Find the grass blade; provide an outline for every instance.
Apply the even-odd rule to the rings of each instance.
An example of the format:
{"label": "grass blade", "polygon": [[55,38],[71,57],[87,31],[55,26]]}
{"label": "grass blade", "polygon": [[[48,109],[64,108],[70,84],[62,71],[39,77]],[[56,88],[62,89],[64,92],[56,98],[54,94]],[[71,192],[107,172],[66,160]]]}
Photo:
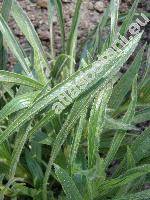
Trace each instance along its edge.
{"label": "grass blade", "polygon": [[[1,57],[0,62],[0,69],[2,69],[6,68],[7,61],[6,56],[7,58],[7,54],[5,49],[3,45],[3,36],[1,32],[0,33],[0,59]],[[1,14],[6,22],[8,21],[8,18],[10,13],[12,2],[12,0],[7,0],[3,1],[3,2],[1,10]]]}
{"label": "grass blade", "polygon": [[[131,150],[136,164],[141,160],[146,157],[149,156],[150,150],[149,142],[150,140],[150,128],[148,128],[140,134],[133,143],[130,148]],[[124,158],[125,159],[123,159],[115,173],[114,172],[114,176],[115,178],[118,174],[119,175],[126,170],[126,165],[127,159],[126,154]]]}
{"label": "grass blade", "polygon": [[136,166],[135,164],[135,160],[132,152],[129,146],[127,146],[127,170],[128,170]]}
{"label": "grass blade", "polygon": [[104,128],[107,129],[111,129],[118,130],[116,129],[125,130],[139,130],[133,125],[124,123],[120,120],[111,118],[111,117],[106,116],[105,118],[106,122]]}
{"label": "grass blade", "polygon": [[123,175],[122,175],[117,178],[110,180],[105,181],[105,183],[101,184],[98,191],[100,192],[96,194],[97,195],[95,196],[100,198],[100,196],[107,194],[109,191],[118,187],[120,187],[132,182],[133,181],[142,176],[146,174],[149,174],[150,172],[150,166],[148,163],[147,165],[143,165],[138,167],[133,168],[129,170]]}
{"label": "grass blade", "polygon": [[75,102],[71,111],[61,130],[57,136],[54,142],[52,149],[51,155],[45,175],[43,183],[43,199],[46,200],[47,198],[47,184],[48,180],[54,160],[55,160],[60,150],[62,145],[65,141],[70,131],[73,127],[79,118],[84,112],[89,103],[90,99],[90,95],[88,95],[83,98],[79,98],[78,101]]}
{"label": "grass blade", "polygon": [[[30,20],[25,13],[16,0],[13,0],[12,8],[12,12],[11,12],[13,17],[20,28],[21,30],[24,34],[31,45],[33,47],[35,56],[35,66],[34,66],[37,73],[39,79],[41,83],[46,83],[47,81],[43,70],[48,67],[47,61],[46,60],[44,51],[42,45],[38,36]],[[25,20],[20,20],[23,19]]]}
{"label": "grass blade", "polygon": [[99,148],[100,139],[103,128],[104,125],[106,112],[107,104],[109,100],[112,90],[112,86],[108,85],[109,86],[106,86],[104,90],[100,91],[99,94],[94,103],[91,111],[88,128],[88,167],[91,168],[95,165],[96,160],[96,156],[98,152]]}
{"label": "grass blade", "polygon": [[72,143],[70,156],[70,160],[71,172],[72,173],[75,161],[77,154],[81,139],[83,131],[85,124],[85,119],[86,112],[84,112],[85,114],[82,115],[80,119],[78,128],[77,129],[75,137]]}
{"label": "grass blade", "polygon": [[73,64],[74,63],[72,59],[74,59],[75,55],[76,44],[77,40],[77,32],[79,21],[80,13],[80,9],[82,1],[83,0],[77,0],[75,11],[72,22],[71,30],[69,36],[69,38],[67,42],[67,54],[72,58],[70,62],[69,63],[69,68],[70,74],[69,72],[70,76],[73,72],[74,73],[75,70]]}
{"label": "grass blade", "polygon": [[132,81],[138,72],[141,65],[144,49],[143,47],[138,53],[135,58],[134,61],[130,67],[124,75],[123,75],[114,88],[112,95],[110,99],[109,105],[111,108],[116,110],[120,106],[123,101],[124,97],[126,96],[130,89],[132,84]]}
{"label": "grass blade", "polygon": [[31,71],[29,67],[31,65],[30,62],[25,55],[25,54],[21,48],[19,44],[15,38],[13,34],[1,14],[0,15],[0,31],[2,32],[4,40],[8,43],[7,44],[12,51],[13,49],[13,52],[12,52],[18,60],[23,68],[26,74],[30,77],[32,76]]}
{"label": "grass blade", "polygon": [[21,154],[22,151],[28,136],[29,130],[29,126],[25,127],[27,128],[24,127],[20,132],[20,134],[15,143],[14,150],[12,154],[12,157],[10,166],[9,175],[9,179],[13,179],[15,175],[17,167]]}
{"label": "grass blade", "polygon": [[58,18],[61,32],[62,46],[63,51],[65,51],[65,27],[64,20],[63,11],[62,4],[61,0],[54,0],[56,6]]}
{"label": "grass blade", "polygon": [[81,200],[83,199],[77,188],[75,184],[71,178],[66,172],[66,171],[57,165],[55,163],[54,168],[55,166],[55,172],[65,192],[67,196],[67,199],[74,200]]}
{"label": "grass blade", "polygon": [[11,114],[25,108],[29,107],[29,106],[33,101],[38,94],[40,92],[32,92],[31,94],[31,92],[24,95],[21,95],[17,96],[14,98],[8,103],[0,110],[0,121],[4,120],[7,117]]}
{"label": "grass blade", "polygon": [[[106,167],[106,169],[113,160],[123,140],[126,134],[127,133],[121,132],[117,132],[114,137],[112,141],[111,146],[109,150],[105,159],[105,163]],[[122,121],[126,123],[130,123],[132,120],[134,116],[137,100],[137,77],[136,77],[133,82],[131,98],[132,98],[131,102],[129,106],[128,110],[123,118],[123,120]]]}
{"label": "grass blade", "polygon": [[0,70],[0,82],[5,83],[12,83],[21,85],[25,85],[31,87],[35,89],[42,89],[43,85],[42,87],[42,84],[41,84],[35,80],[27,77],[27,76],[22,75],[11,72]]}
{"label": "grass blade", "polygon": [[48,14],[49,22],[50,36],[50,42],[51,56],[53,60],[55,56],[54,44],[54,40],[53,29],[53,22],[54,12],[54,8],[55,2],[54,1],[56,0],[48,0]]}
{"label": "grass blade", "polygon": [[130,10],[129,11],[129,12],[124,21],[121,27],[120,32],[121,35],[125,35],[128,30],[128,28],[132,22],[133,18],[135,14],[135,12],[139,2],[141,1],[139,0],[135,0]]}
{"label": "grass blade", "polygon": [[111,16],[111,34],[110,38],[111,36],[111,41],[113,41],[114,40],[116,36],[118,31],[117,28],[118,19],[119,5],[119,0],[111,0],[110,10]]}

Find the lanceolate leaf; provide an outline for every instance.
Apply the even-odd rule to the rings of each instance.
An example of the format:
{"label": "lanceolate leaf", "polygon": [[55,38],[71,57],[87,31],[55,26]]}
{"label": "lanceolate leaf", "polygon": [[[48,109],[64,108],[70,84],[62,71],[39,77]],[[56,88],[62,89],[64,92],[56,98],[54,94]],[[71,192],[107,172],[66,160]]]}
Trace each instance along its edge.
{"label": "lanceolate leaf", "polygon": [[147,80],[141,89],[140,88],[139,94],[138,101],[140,104],[144,104],[149,106],[150,102],[150,94],[149,90],[150,86],[150,79],[148,76]]}
{"label": "lanceolate leaf", "polygon": [[33,93],[28,93],[24,95],[21,95],[17,96],[14,98],[8,103],[0,110],[0,121],[1,121],[7,117],[11,114],[15,112],[28,107],[33,101],[38,94],[40,92],[31,92]]}
{"label": "lanceolate leaf", "polygon": [[[112,60],[111,59],[107,65],[107,63],[103,65],[102,64],[102,68],[98,68],[100,63],[98,60],[97,63],[93,63],[92,67],[88,68],[81,69],[79,72],[77,72],[68,79],[62,83],[53,88],[51,91],[47,91],[45,92],[46,94],[41,96],[40,100],[39,101],[35,101],[28,109],[21,114],[21,116],[16,119],[0,136],[0,143],[7,139],[10,134],[11,134],[18,128],[28,121],[36,114],[47,106],[52,106],[52,103],[56,102],[56,99],[66,92],[67,92],[67,88],[78,83],[80,88],[81,79],[82,81],[84,76],[80,74],[80,71],[88,73],[92,73],[94,72],[92,71],[97,69],[96,73],[94,73],[94,79],[90,78],[88,84],[84,85],[84,91],[86,91],[92,87],[92,86],[100,81],[99,84],[102,85],[102,84],[108,76],[111,79],[118,71],[122,65],[122,62],[125,62],[134,50],[141,36],[141,34],[134,38],[136,39],[131,40],[122,53],[117,56],[113,57]],[[83,90],[79,89],[79,93],[77,96],[81,95],[82,92],[83,94]],[[77,82],[73,82],[75,81],[75,78]],[[72,102],[68,103],[71,104]]]}
{"label": "lanceolate leaf", "polygon": [[[34,66],[38,76],[41,83],[46,83],[46,77],[44,74],[44,73],[43,69],[48,67],[47,61],[46,60],[44,51],[42,45],[36,32],[34,28],[34,27],[30,21],[30,20],[25,13],[16,0],[13,0],[12,9],[12,15],[14,18],[16,22],[20,28],[22,32],[23,32],[27,39],[30,43],[34,50],[35,55],[36,53],[37,58],[37,62],[35,62],[35,66]],[[38,62],[40,66],[36,66],[38,65]]]}
{"label": "lanceolate leaf", "polygon": [[145,73],[143,78],[140,84],[140,88],[141,88],[147,84],[148,81],[149,83],[150,77],[150,45],[148,46],[147,55],[147,59]]}
{"label": "lanceolate leaf", "polygon": [[119,5],[119,0],[111,0],[110,10],[111,16],[111,41],[113,41],[113,38],[114,40],[117,34],[117,27],[118,19]]}
{"label": "lanceolate leaf", "polygon": [[130,89],[132,84],[132,80],[133,80],[135,76],[138,72],[141,65],[142,58],[144,50],[144,48],[142,48],[138,53],[134,61],[126,73],[123,75],[114,88],[112,95],[110,99],[109,106],[114,109],[117,109],[119,107],[127,93],[128,93]]}
{"label": "lanceolate leaf", "polygon": [[[127,146],[127,170],[131,169],[137,166],[136,165],[136,164],[131,150],[129,146]],[[131,182],[126,185],[120,188],[118,192],[117,191],[117,196],[119,196],[127,194],[129,190],[132,186],[132,182]]]}
{"label": "lanceolate leaf", "polygon": [[37,89],[42,89],[43,85],[42,87],[42,84],[41,84],[35,80],[26,76],[11,72],[7,71],[0,70],[0,82],[8,83],[12,83],[20,85],[24,85]]}
{"label": "lanceolate leaf", "polygon": [[126,124],[121,121],[121,120],[110,118],[112,117],[107,116],[105,117],[105,121],[106,121],[104,125],[104,129],[108,130],[106,129],[111,129],[118,130],[116,129],[120,130],[118,129],[123,130],[138,130],[138,128],[133,125],[129,124]]}
{"label": "lanceolate leaf", "polygon": [[[150,152],[150,148],[149,144],[150,140],[150,128],[148,128],[140,134],[133,143],[130,148],[132,152],[135,162],[136,163],[137,163],[144,158],[148,156]],[[123,159],[118,168],[114,174],[115,177],[119,174],[123,173],[121,172],[127,169],[126,168],[127,156],[125,155],[124,159]]]}
{"label": "lanceolate leaf", "polygon": [[75,124],[77,120],[78,120],[80,116],[82,116],[89,103],[91,95],[90,93],[88,96],[87,94],[84,98],[78,99],[79,100],[75,102],[72,109],[70,113],[61,130],[57,136],[54,142],[52,150],[51,155],[45,175],[43,183],[43,199],[47,199],[47,183],[51,170],[53,163],[57,156],[60,150],[62,145],[65,141],[71,129]]}
{"label": "lanceolate leaf", "polygon": [[100,199],[100,196],[107,194],[111,190],[116,188],[127,184],[144,175],[150,173],[150,165],[144,165],[142,166],[137,167],[130,169],[132,170],[128,170],[124,175],[122,175],[117,178],[110,180],[105,181],[105,183],[101,184],[99,187],[99,193],[96,194],[97,200],[99,196]]}
{"label": "lanceolate leaf", "polygon": [[75,161],[78,150],[80,143],[80,142],[82,135],[85,123],[86,112],[85,110],[85,114],[82,115],[80,119],[78,127],[76,131],[76,133],[74,137],[74,139],[72,143],[70,157],[70,161],[71,171],[72,171]]}
{"label": "lanceolate leaf", "polygon": [[67,199],[74,200],[81,200],[83,199],[76,186],[72,179],[69,176],[66,171],[57,165],[55,163],[54,168],[55,166],[55,172],[65,192],[67,197]]}
{"label": "lanceolate leaf", "polygon": [[129,146],[127,148],[127,168],[128,170],[134,167],[135,167],[135,162],[133,154]]}
{"label": "lanceolate leaf", "polygon": [[[122,142],[125,137],[126,133],[125,133],[122,131],[120,132],[115,133],[114,137],[112,141],[111,146],[108,152],[105,160],[106,165],[106,169],[113,160]],[[123,120],[122,121],[126,123],[130,123],[132,120],[134,116],[137,100],[137,75],[136,78],[134,80],[132,88],[132,93],[131,95],[132,99],[130,104],[128,110],[123,118]]]}
{"label": "lanceolate leaf", "polygon": [[[34,155],[32,155],[31,151],[30,151],[26,149],[25,153],[25,157],[27,164],[29,170],[31,174],[33,179],[33,183],[36,188],[40,188],[42,184],[43,176],[43,172],[41,167],[34,157]],[[24,144],[25,142],[25,137],[24,139]],[[23,143],[23,139],[22,137],[22,141]],[[28,133],[27,136],[28,138]]]}
{"label": "lanceolate leaf", "polygon": [[133,18],[135,14],[135,12],[139,2],[141,1],[139,0],[134,0],[134,2],[127,16],[126,17],[126,18],[123,23],[121,27],[120,33],[121,35],[125,35],[128,29],[129,25],[131,25]]}
{"label": "lanceolate leaf", "polygon": [[50,47],[52,59],[53,59],[55,54],[54,49],[54,39],[53,28],[53,24],[54,12],[54,8],[55,0],[48,0],[48,14],[49,22],[50,36]]}
{"label": "lanceolate leaf", "polygon": [[137,162],[138,162],[145,157],[148,156],[150,152],[150,148],[149,144],[150,140],[150,128],[146,128],[144,132],[142,132],[142,134],[138,136],[131,146],[131,148],[134,158],[137,164]]}
{"label": "lanceolate leaf", "polygon": [[28,59],[25,55],[25,54],[21,48],[19,44],[11,31],[3,17],[0,14],[0,31],[2,32],[4,40],[8,43],[7,44],[12,51],[13,49],[13,53],[20,63],[24,70],[26,74],[30,77],[32,76],[30,68],[30,63]]}
{"label": "lanceolate leaf", "polygon": [[[71,56],[72,58],[73,59],[75,55],[76,46],[77,38],[77,30],[79,21],[80,13],[80,8],[82,1],[83,0],[77,0],[76,5],[74,16],[72,21],[72,25],[69,37],[67,44],[67,54]],[[75,68],[74,70],[73,66],[74,68],[73,64],[73,60],[71,60],[71,62],[69,64],[69,68],[70,74],[74,73]]]}
{"label": "lanceolate leaf", "polygon": [[[7,53],[5,47],[4,49],[3,40],[3,36],[1,32],[0,33],[0,69],[6,69],[7,59],[6,60],[7,56]],[[12,2],[12,0],[5,0],[2,5],[1,12],[2,16],[7,23],[8,19],[10,13]]]}
{"label": "lanceolate leaf", "polygon": [[88,131],[88,164],[89,168],[91,168],[95,165],[96,159],[96,155],[98,154],[100,139],[103,128],[104,125],[106,112],[107,104],[109,100],[112,90],[112,86],[108,85],[103,89],[103,90],[99,92],[98,97],[96,98],[91,111],[91,115],[89,120]]}
{"label": "lanceolate leaf", "polygon": [[109,83],[107,82],[100,86],[99,85],[89,92],[89,93],[82,96],[76,100],[72,108],[68,117],[59,133],[56,138],[54,142],[52,150],[50,159],[48,164],[43,183],[43,198],[46,199],[47,195],[46,189],[47,187],[47,183],[51,170],[53,163],[57,156],[61,148],[61,147],[65,141],[70,131],[74,126],[77,121],[83,114],[91,101],[94,97],[97,91],[97,87],[102,89],[104,86],[105,85]]}
{"label": "lanceolate leaf", "polygon": [[63,13],[62,4],[61,0],[54,0],[56,6],[58,18],[61,32],[62,46],[64,52],[65,48],[65,30],[64,27],[65,29],[64,20]]}
{"label": "lanceolate leaf", "polygon": [[1,13],[3,17],[5,20],[6,21],[8,21],[8,19],[10,12],[12,4],[12,0],[4,0],[2,6]]}
{"label": "lanceolate leaf", "polygon": [[29,126],[27,127],[26,125],[26,128],[21,129],[20,133],[19,134],[15,144],[14,149],[12,156],[10,167],[9,174],[9,178],[12,179],[14,178],[16,172],[18,161],[19,163],[20,156],[23,148],[27,139],[27,138],[29,131]]}

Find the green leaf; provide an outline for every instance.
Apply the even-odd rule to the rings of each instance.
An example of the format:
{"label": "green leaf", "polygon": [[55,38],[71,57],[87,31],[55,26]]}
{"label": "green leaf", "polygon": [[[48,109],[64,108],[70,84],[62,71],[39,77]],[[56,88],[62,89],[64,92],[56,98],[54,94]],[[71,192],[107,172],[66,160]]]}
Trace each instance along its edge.
{"label": "green leaf", "polygon": [[38,94],[40,92],[31,92],[33,93],[28,93],[24,95],[21,95],[17,96],[14,98],[8,103],[0,110],[0,121],[1,121],[7,117],[11,114],[22,109],[29,107],[29,106],[33,101]]}
{"label": "green leaf", "polygon": [[63,74],[61,75],[62,72],[65,67],[67,67],[67,64],[70,62],[74,62],[75,64],[75,60],[72,58],[71,57],[71,56],[64,54],[60,54],[62,55],[58,56],[56,60],[53,68],[52,73],[53,78],[57,79],[59,76],[63,76]]}
{"label": "green leaf", "polygon": [[131,87],[132,83],[132,81],[138,72],[141,65],[144,49],[143,47],[138,53],[135,58],[134,61],[130,67],[124,75],[123,75],[114,88],[112,95],[110,99],[109,105],[111,108],[116,110],[120,106],[123,101],[124,98],[129,91]]}
{"label": "green leaf", "polygon": [[12,9],[12,15],[16,22],[19,27],[24,34],[31,45],[33,47],[35,56],[35,64],[34,66],[38,77],[40,82],[44,84],[45,83],[47,82],[46,77],[44,73],[44,68],[47,68],[48,66],[45,56],[45,54],[42,45],[38,36],[35,30],[33,25],[30,20],[26,14],[20,6],[18,2],[15,0],[13,0]]}
{"label": "green leaf", "polygon": [[78,127],[76,131],[76,133],[74,137],[74,140],[72,142],[70,155],[69,158],[70,156],[70,160],[71,172],[72,172],[74,164],[75,164],[75,161],[78,150],[80,143],[83,131],[85,124],[86,119],[85,121],[86,113],[85,111],[85,114],[82,115],[80,119]]}
{"label": "green leaf", "polygon": [[29,134],[30,140],[31,140],[34,134],[41,128],[45,125],[52,119],[54,118],[55,114],[51,109],[49,112],[48,110],[47,114],[46,112],[43,118],[37,122],[31,130]]}
{"label": "green leaf", "polygon": [[24,75],[22,75],[15,73],[7,71],[0,70],[0,82],[5,83],[12,83],[21,85],[25,85],[36,89],[42,89],[43,85],[38,82],[35,80]]}
{"label": "green leaf", "polygon": [[23,68],[23,69],[28,76],[31,77],[32,75],[31,71],[29,66],[31,65],[29,60],[25,55],[25,54],[21,48],[19,44],[13,34],[9,27],[4,19],[0,13],[0,31],[2,32],[4,40],[5,40],[11,51],[12,50],[14,51],[12,52],[18,60]]}
{"label": "green leaf", "polygon": [[[0,33],[0,59],[1,57],[0,62],[0,69],[6,69],[7,61],[7,53],[5,47],[4,49],[3,40],[3,36],[1,32]],[[7,0],[3,1],[3,2],[1,10],[1,13],[3,17],[6,22],[8,21],[8,18],[10,13],[12,2],[12,0]]]}
{"label": "green leaf", "polygon": [[[69,101],[69,104],[67,103],[66,107],[72,103],[74,99],[75,99],[86,91],[90,90],[96,83],[100,85],[102,85],[107,78],[110,80],[118,71],[122,65],[123,62],[125,62],[134,50],[141,36],[141,34],[129,42],[129,43],[123,51],[123,52],[118,55],[119,54],[113,56],[112,60],[110,59],[108,63],[102,65],[102,68],[99,68],[100,61],[98,61],[91,66],[87,68],[81,69],[81,70],[77,72],[68,79],[62,83],[53,88],[51,91],[47,91],[47,89],[43,95],[43,91],[39,101],[36,101],[17,118],[15,120],[3,133],[4,134],[0,134],[0,143],[7,139],[10,134],[13,134],[14,131],[28,121],[36,114],[40,112],[42,110],[47,106],[55,106],[52,104],[56,101],[58,97],[66,92],[67,92],[68,87],[69,89],[71,88],[78,83],[80,88],[81,86],[81,82],[83,87],[84,85],[84,90],[82,89],[78,90],[79,92],[74,98],[73,100]],[[93,78],[88,80],[88,84],[84,84],[82,83],[83,79],[83,75],[79,72],[83,72],[87,74],[89,73],[93,75],[93,71],[97,70],[96,73],[94,71],[94,80]]]}
{"label": "green leaf", "polygon": [[11,188],[7,188],[5,189],[5,186],[1,186],[3,187],[0,186],[3,190],[5,190],[5,195],[11,197],[13,197],[15,193],[15,196],[23,196],[28,196],[32,198],[37,197],[37,195],[38,195],[40,191],[36,190],[37,189],[30,188],[25,185],[25,183],[14,183]]}
{"label": "green leaf", "polygon": [[98,86],[100,85],[95,86],[95,88],[88,93],[86,93],[78,98],[75,102],[64,124],[62,128],[58,134],[54,142],[52,149],[51,155],[46,171],[43,183],[43,199],[46,199],[46,193],[47,195],[46,188],[49,176],[51,172],[51,170],[53,163],[57,156],[61,148],[61,147],[65,141],[71,129],[72,129],[79,118],[81,116],[82,116],[89,104],[94,97],[97,91],[97,87],[102,89],[104,86],[104,85],[108,84],[108,82],[104,82],[103,85]]}
{"label": "green leaf", "polygon": [[[131,145],[130,149],[131,149],[135,162],[136,163],[137,163],[144,158],[148,156],[149,156],[150,150],[149,142],[150,140],[150,128],[148,128],[140,134]],[[126,169],[127,155],[125,155],[124,159],[123,159],[118,168],[114,174],[115,178],[118,174],[120,174]]]}
{"label": "green leaf", "polygon": [[[117,152],[122,142],[126,135],[127,134],[123,131],[115,133],[114,137],[111,144],[110,148],[105,159],[106,169],[109,165],[113,160],[114,159]],[[137,75],[133,82],[132,91],[131,97],[132,99],[127,111],[122,120],[125,123],[130,123],[132,120],[134,116],[137,100]]]}
{"label": "green leaf", "polygon": [[91,48],[92,53],[93,51],[92,55],[94,56],[94,53],[96,53],[96,49],[98,53],[101,53],[102,49],[103,42],[102,40],[103,32],[109,18],[110,10],[109,5],[104,12],[103,16],[102,17],[102,18],[98,24],[98,26],[96,32],[94,36],[95,37],[93,43],[94,43]]}
{"label": "green leaf", "polygon": [[147,80],[141,89],[139,90],[138,103],[140,104],[144,104],[149,106],[150,102],[150,94],[149,90],[150,86],[150,79],[149,76]]}
{"label": "green leaf", "polygon": [[[41,167],[39,163],[34,158],[32,154],[29,150],[26,150],[25,153],[25,157],[27,164],[29,170],[31,174],[33,179],[33,183],[36,188],[40,188],[42,184],[43,176],[43,172]],[[25,143],[25,140],[24,141]]]}
{"label": "green leaf", "polygon": [[111,0],[110,8],[111,18],[111,41],[113,41],[113,38],[114,40],[117,34],[117,30],[118,32],[117,27],[118,19],[119,5],[119,0]]}
{"label": "green leaf", "polygon": [[[77,32],[79,21],[80,13],[80,9],[82,1],[83,0],[77,0],[76,5],[75,11],[72,22],[71,30],[69,36],[69,38],[67,42],[67,54],[73,58],[74,58],[76,49],[77,37]],[[69,62],[69,66],[70,76],[73,72],[74,73],[75,70],[73,65],[73,61],[71,60],[70,64]]]}
{"label": "green leaf", "polygon": [[100,185],[98,190],[95,195],[96,198],[100,197],[106,194],[111,190],[125,185],[132,182],[133,181],[142,176],[150,173],[150,165],[148,164],[146,165],[144,165],[130,169],[131,170],[126,171],[126,173],[122,175],[117,178],[109,180],[106,181],[101,184]]}
{"label": "green leaf", "polygon": [[54,11],[55,0],[48,0],[48,20],[49,18],[48,22],[49,20],[50,35],[50,46],[51,50],[50,48],[51,52],[51,55],[52,59],[53,59],[55,55],[54,48],[54,38],[53,29],[53,25]]}
{"label": "green leaf", "polygon": [[1,13],[3,17],[5,20],[6,21],[8,21],[8,19],[10,12],[12,4],[12,0],[4,0],[2,6]]}
{"label": "green leaf", "polygon": [[139,4],[140,0],[135,0],[130,10],[129,11],[129,12],[124,21],[121,27],[120,32],[121,35],[125,35],[128,30],[128,29],[131,24],[136,11],[136,9],[138,5],[138,2]]}
{"label": "green leaf", "polygon": [[150,146],[148,145],[150,141],[150,128],[146,128],[144,132],[140,133],[142,134],[138,136],[131,146],[131,148],[134,158],[137,164],[137,162],[138,162],[145,157],[149,155],[150,151]]}
{"label": "green leaf", "polygon": [[47,199],[47,184],[48,180],[51,170],[53,163],[57,156],[61,148],[61,147],[65,141],[71,129],[72,129],[79,118],[81,116],[82,116],[90,101],[90,98],[91,94],[89,94],[84,97],[78,99],[74,104],[62,128],[58,134],[53,144],[52,151],[51,150],[51,155],[46,171],[43,183],[43,198],[44,200]]}
{"label": "green leaf", "polygon": [[127,169],[131,169],[131,168],[135,167],[135,162],[133,154],[129,146],[127,146]]}
{"label": "green leaf", "polygon": [[55,166],[55,172],[62,186],[65,193],[66,193],[67,199],[74,200],[81,200],[83,199],[76,186],[74,182],[64,169],[63,169],[57,165],[55,163],[54,168]]}
{"label": "green leaf", "polygon": [[60,0],[54,0],[56,6],[58,18],[61,32],[62,46],[64,52],[65,50],[65,31],[64,18],[63,14],[62,1]]}
{"label": "green leaf", "polygon": [[23,149],[29,133],[29,126],[25,126],[27,127],[22,128],[19,133],[18,136],[18,137],[15,142],[14,150],[12,154],[12,156],[9,172],[9,178],[12,179],[14,178],[16,171],[19,160]]}
{"label": "green leaf", "polygon": [[105,122],[106,121],[104,125],[104,129],[107,129],[105,130],[109,129],[120,130],[118,129],[123,130],[139,130],[138,128],[133,125],[124,123],[120,120],[118,119],[114,119],[109,116],[106,116],[105,118]]}
{"label": "green leaf", "polygon": [[[131,169],[137,166],[136,165],[136,164],[131,150],[129,146],[127,146],[127,170]],[[120,188],[118,192],[117,190],[117,196],[119,196],[124,195],[128,193],[130,188],[131,188],[134,183],[130,182],[132,183],[129,183],[126,185]]]}
{"label": "green leaf", "polygon": [[89,168],[92,168],[95,164],[96,158],[99,148],[100,139],[103,128],[104,125],[106,112],[107,104],[109,100],[112,90],[112,85],[106,85],[103,90],[99,92],[98,97],[96,98],[91,111],[88,128],[88,164]]}
{"label": "green leaf", "polygon": [[145,87],[143,86],[147,85],[147,82],[149,82],[150,78],[149,79],[150,75],[150,46],[148,46],[147,55],[146,68],[145,73],[140,84],[140,88]]}

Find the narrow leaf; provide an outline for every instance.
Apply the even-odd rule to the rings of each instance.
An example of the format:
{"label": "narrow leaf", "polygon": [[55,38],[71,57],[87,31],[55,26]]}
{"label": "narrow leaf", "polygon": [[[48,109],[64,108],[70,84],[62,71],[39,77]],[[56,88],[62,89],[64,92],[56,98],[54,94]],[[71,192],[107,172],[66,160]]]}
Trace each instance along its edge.
{"label": "narrow leaf", "polygon": [[74,200],[81,200],[83,199],[77,188],[75,184],[71,178],[65,171],[65,170],[60,167],[59,166],[55,164],[54,166],[55,168],[55,172],[65,192],[67,196],[67,199]]}
{"label": "narrow leaf", "polygon": [[[126,133],[123,132],[125,131],[123,131],[115,133],[114,137],[112,141],[111,146],[108,152],[105,160],[106,165],[106,169],[113,160],[122,142],[125,137]],[[132,98],[131,102],[125,115],[124,116],[122,121],[126,123],[130,123],[132,120],[134,116],[137,100],[137,75],[133,82],[131,98]]]}
{"label": "narrow leaf", "polygon": [[7,71],[0,70],[0,82],[5,83],[12,83],[20,85],[24,85],[37,89],[42,89],[43,85],[42,87],[42,84],[41,84],[35,80],[24,75],[22,75],[15,73]]}
{"label": "narrow leaf", "polygon": [[99,92],[99,94],[94,103],[91,111],[91,115],[89,120],[88,131],[88,164],[89,168],[92,168],[95,164],[96,160],[96,156],[98,152],[99,148],[100,139],[103,128],[104,125],[106,112],[107,104],[109,100],[112,90],[112,86],[108,85],[103,90]]}
{"label": "narrow leaf", "polygon": [[46,79],[43,69],[48,67],[47,61],[46,60],[44,51],[42,45],[38,36],[35,30],[33,25],[28,17],[19,4],[16,0],[13,0],[12,9],[12,15],[18,25],[22,31],[33,48],[34,49],[34,53],[36,57],[36,61],[34,66],[38,76],[41,83],[45,83],[47,82]]}
{"label": "narrow leaf", "polygon": [[3,36],[4,39],[11,50],[13,50],[13,52],[12,52],[18,60],[23,68],[26,74],[30,77],[32,76],[31,71],[29,67],[31,65],[29,60],[25,55],[25,54],[21,48],[19,44],[13,34],[9,27],[4,19],[0,13],[0,31],[2,32]]}

